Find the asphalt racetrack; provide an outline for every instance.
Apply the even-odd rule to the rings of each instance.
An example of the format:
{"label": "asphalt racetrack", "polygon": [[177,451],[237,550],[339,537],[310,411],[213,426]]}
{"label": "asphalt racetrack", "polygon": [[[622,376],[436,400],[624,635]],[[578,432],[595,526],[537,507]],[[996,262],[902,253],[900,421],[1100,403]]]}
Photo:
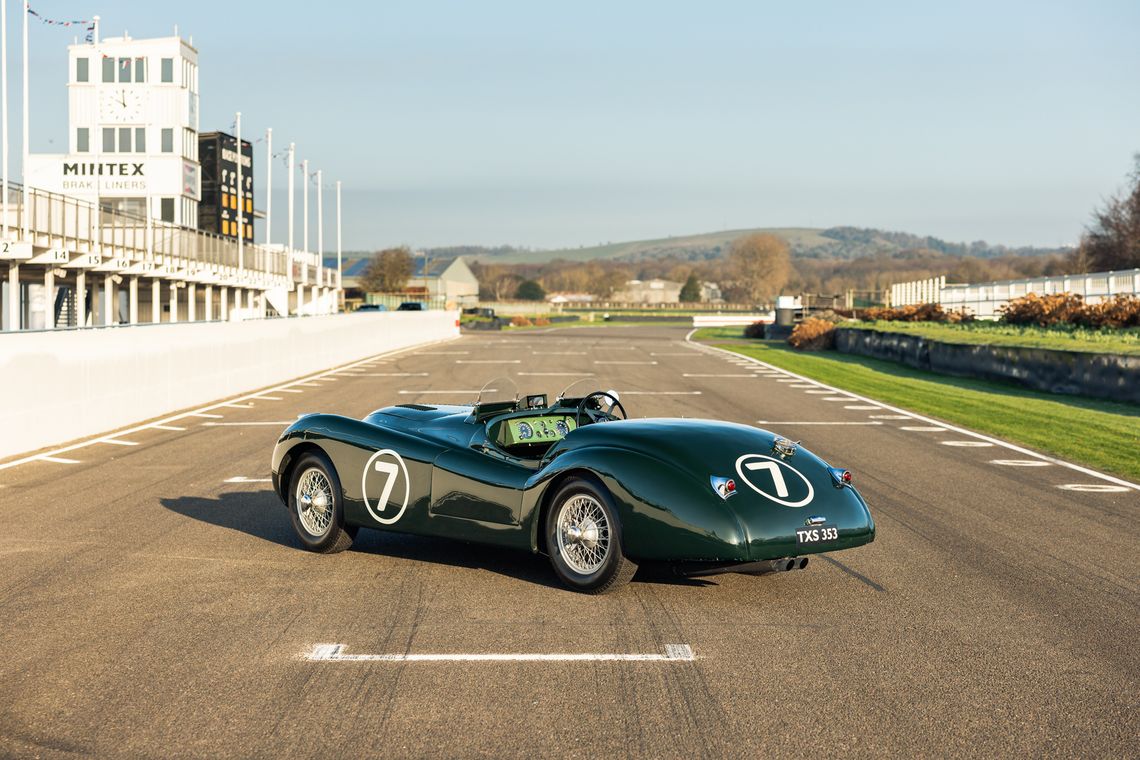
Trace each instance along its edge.
{"label": "asphalt racetrack", "polygon": [[[616,327],[478,334],[395,355],[235,403],[0,470],[0,500],[5,518],[0,560],[0,756],[255,757],[737,757],[863,755],[1136,756],[1140,733],[1139,492],[768,370],[686,344],[686,328]],[[270,454],[279,432],[300,413],[320,411],[356,416],[395,403],[469,402],[487,379],[507,374],[524,390],[553,392],[586,373],[597,375],[597,389],[617,388],[631,416],[694,416],[757,424],[798,440],[834,464],[850,468],[876,519],[879,537],[868,547],[813,558],[808,570],[760,577],[731,574],[689,581],[649,566],[619,592],[595,598],[559,587],[545,556],[363,530],[351,550],[331,557],[303,552],[267,479]]]}

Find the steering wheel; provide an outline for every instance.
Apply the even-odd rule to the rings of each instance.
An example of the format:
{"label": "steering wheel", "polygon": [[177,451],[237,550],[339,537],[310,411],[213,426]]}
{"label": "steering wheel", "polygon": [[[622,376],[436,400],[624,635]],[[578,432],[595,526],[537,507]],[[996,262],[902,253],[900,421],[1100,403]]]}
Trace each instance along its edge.
{"label": "steering wheel", "polygon": [[[575,418],[575,428],[581,427],[583,418],[588,419],[590,424],[628,418],[626,411],[616,396],[604,391],[596,391],[589,394],[582,399],[577,408]],[[589,408],[589,402],[595,399],[599,400],[593,408]],[[600,399],[609,399],[609,405],[604,407]],[[620,417],[613,413],[616,411],[622,412]]]}

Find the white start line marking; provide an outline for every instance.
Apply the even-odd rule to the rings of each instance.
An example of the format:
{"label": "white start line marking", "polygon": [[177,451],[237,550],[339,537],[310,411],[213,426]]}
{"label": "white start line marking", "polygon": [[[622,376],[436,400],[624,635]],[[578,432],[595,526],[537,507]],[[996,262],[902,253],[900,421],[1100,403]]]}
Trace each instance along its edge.
{"label": "white start line marking", "polygon": [[225,479],[224,483],[266,483],[271,482],[271,478],[250,478],[241,476]]}
{"label": "white start line marking", "polygon": [[959,440],[947,440],[940,443],[943,445],[954,447],[991,447],[995,444],[983,441]]}
{"label": "white start line marking", "polygon": [[273,401],[279,401],[283,398],[275,396],[262,395],[254,397],[258,400]]}
{"label": "white start line marking", "polygon": [[901,426],[897,429],[913,432],[945,432],[947,428],[932,426]]}
{"label": "white start line marking", "polygon": [[185,427],[176,426],[159,424],[153,424],[148,427],[155,429],[176,432],[186,431]]}
{"label": "white start line marking", "polygon": [[613,360],[596,360],[592,363],[596,365],[657,365],[658,361],[635,361]]}
{"label": "white start line marking", "polygon": [[426,372],[394,372],[392,373],[367,373],[366,376],[373,377],[425,377],[430,375]]}
{"label": "white start line marking", "polygon": [[779,425],[817,425],[826,426],[830,425],[849,426],[871,426],[885,424],[879,421],[776,421],[758,420],[756,424]]}
{"label": "white start line marking", "polygon": [[520,364],[522,360],[516,359],[482,359],[478,360],[456,360],[456,364]]}
{"label": "white start line marking", "polygon": [[137,442],[130,441],[107,437],[109,438],[102,438],[97,440],[98,443],[110,444],[122,446],[138,446]]}
{"label": "white start line marking", "polygon": [[[867,416],[871,419],[886,420],[900,420],[913,419],[912,416],[899,414],[878,414]],[[879,409],[883,407],[875,407]]]}
{"label": "white start line marking", "polygon": [[681,377],[688,378],[745,378],[756,377],[752,374],[716,374],[694,373],[683,373]]}
{"label": "white start line marking", "polygon": [[1022,460],[1000,459],[990,460],[991,464],[1002,466],[1027,467],[1043,467],[1050,466],[1050,462],[1039,460]]}
{"label": "white start line marking", "polygon": [[844,408],[848,410],[858,410],[862,411],[880,409],[881,407],[870,405],[846,405]]}
{"label": "white start line marking", "polygon": [[559,377],[593,377],[595,373],[563,372],[517,372],[517,376],[536,376]]}
{"label": "white start line marking", "polygon": [[45,455],[37,457],[38,460],[48,462],[60,464],[79,464],[81,461],[72,459]]}
{"label": "white start line marking", "polygon": [[303,659],[315,662],[551,662],[584,661],[655,662],[690,662],[697,659],[688,644],[666,644],[664,653],[469,653],[440,653],[346,654],[344,644],[317,644],[309,651],[302,654]]}
{"label": "white start line marking", "polygon": [[1131,490],[1122,486],[1118,486],[1109,484],[1079,484],[1066,484],[1058,485],[1057,488],[1070,491],[1097,493],[1115,493],[1126,492]]}
{"label": "white start line marking", "polygon": [[208,422],[202,423],[203,426],[214,427],[230,427],[253,426],[277,426],[275,427],[287,426],[293,423],[293,421],[246,421],[242,422]]}

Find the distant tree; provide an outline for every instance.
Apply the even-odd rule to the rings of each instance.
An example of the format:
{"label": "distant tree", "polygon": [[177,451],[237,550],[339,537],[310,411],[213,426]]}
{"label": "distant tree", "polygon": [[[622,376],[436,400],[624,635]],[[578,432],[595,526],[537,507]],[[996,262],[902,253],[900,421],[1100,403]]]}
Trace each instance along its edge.
{"label": "distant tree", "polygon": [[784,240],[774,235],[761,233],[744,236],[734,241],[729,251],[728,262],[730,275],[740,290],[747,294],[747,300],[758,302],[769,300],[780,292],[787,283],[792,270],[789,247]]}
{"label": "distant tree", "polygon": [[405,246],[381,250],[373,254],[360,279],[361,288],[367,292],[394,292],[403,291],[413,271],[413,259],[410,249]]}
{"label": "distant tree", "polygon": [[1073,258],[1073,262],[1081,272],[1129,269],[1140,267],[1140,153],[1133,156],[1134,165],[1129,177],[1131,187],[1122,194],[1109,198],[1104,207],[1095,211],[1093,220],[1082,239],[1079,250]]}
{"label": "distant tree", "polygon": [[690,274],[680,291],[679,300],[682,302],[698,302],[701,298],[701,285],[699,280],[695,274]]}
{"label": "distant tree", "polygon": [[539,283],[533,280],[526,280],[519,284],[515,297],[520,300],[537,301],[545,300],[546,292]]}

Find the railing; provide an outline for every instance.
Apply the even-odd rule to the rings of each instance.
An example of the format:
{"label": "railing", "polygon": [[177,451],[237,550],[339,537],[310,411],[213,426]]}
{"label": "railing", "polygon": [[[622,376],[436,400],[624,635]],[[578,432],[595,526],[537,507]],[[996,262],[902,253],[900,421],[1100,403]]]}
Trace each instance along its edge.
{"label": "railing", "polygon": [[[81,254],[99,254],[105,258],[164,267],[172,272],[186,270],[211,273],[250,281],[251,286],[285,285],[291,276],[290,251],[253,244],[245,244],[240,258],[236,240],[203,231],[105,209],[100,212],[92,202],[29,187],[27,209],[31,243],[37,248],[58,249]],[[10,238],[21,237],[25,214],[23,190],[19,184],[10,183],[7,203]]]}
{"label": "railing", "polygon": [[937,288],[931,288],[929,280],[891,285],[892,305],[898,306],[922,303],[939,303],[948,310],[966,309],[979,318],[990,318],[998,316],[998,309],[1011,300],[1033,293],[1041,295],[1072,293],[1082,296],[1087,302],[1094,303],[1119,295],[1140,295],[1140,269],[998,281],[986,283],[945,285],[943,277]]}

